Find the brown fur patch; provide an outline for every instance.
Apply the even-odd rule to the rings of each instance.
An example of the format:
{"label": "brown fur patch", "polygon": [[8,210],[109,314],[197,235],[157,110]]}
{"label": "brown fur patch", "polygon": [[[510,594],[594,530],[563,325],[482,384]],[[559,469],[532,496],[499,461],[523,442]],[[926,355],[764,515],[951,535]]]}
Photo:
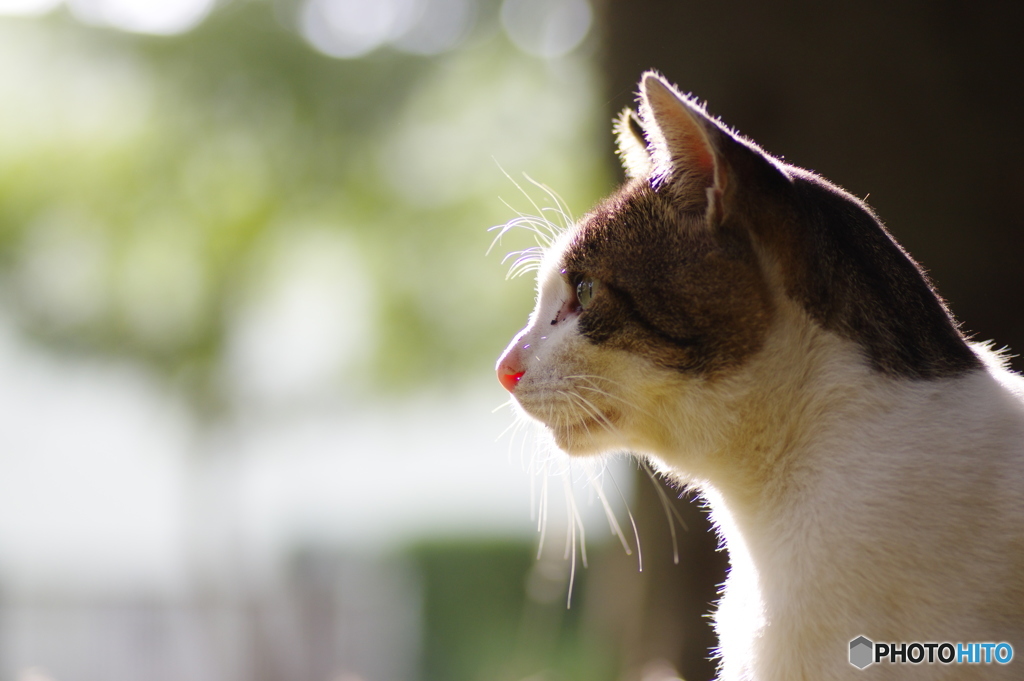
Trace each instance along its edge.
{"label": "brown fur patch", "polygon": [[889,374],[921,378],[950,376],[981,367],[981,361],[967,345],[947,307],[919,266],[895,241],[868,207],[853,197],[806,171],[792,169],[791,191],[788,198],[796,218],[786,226],[793,233],[785,240],[789,246],[780,250],[784,255],[787,293],[800,302],[819,324],[861,344],[874,368]]}
{"label": "brown fur patch", "polygon": [[781,265],[785,294],[800,304],[819,325],[859,344],[872,367],[887,374],[917,378],[933,378],[956,375],[980,367],[982,363],[968,346],[948,308],[915,261],[896,242],[866,204],[810,172],[775,161],[753,146],[729,139],[719,139],[718,148],[724,163],[728,165],[736,189],[730,196],[729,216],[722,225],[751,233],[761,249]]}
{"label": "brown fur patch", "polygon": [[[566,259],[569,270],[599,264],[601,280],[622,282],[620,298],[635,306],[633,321],[678,347],[678,351],[658,355],[671,356],[678,368],[710,371],[734,365],[760,346],[771,316],[770,295],[763,272],[777,263],[781,269],[783,292],[802,306],[817,324],[857,343],[874,369],[893,375],[925,379],[956,375],[982,366],[960,332],[952,316],[918,265],[895,241],[865,203],[807,171],[785,165],[706,116],[705,112],[667,87],[653,87],[660,105],[641,102],[648,131],[674,158],[671,176],[658,176],[657,163],[647,183],[635,180],[597,209],[581,229]],[[706,142],[713,152],[716,195],[715,205],[708,205],[703,194],[712,183],[705,160],[690,153],[697,142]],[[580,322],[592,340],[609,336],[610,319],[593,316]],[[760,263],[755,252],[772,260]],[[677,106],[672,106],[671,96],[679,97]],[[583,257],[592,251],[602,257]],[[695,135],[699,127],[707,136]]]}
{"label": "brown fur patch", "polygon": [[856,199],[810,173],[771,162],[750,146],[738,145],[726,155],[738,185],[728,218],[714,228],[707,227],[705,215],[680,206],[673,192],[655,191],[645,180],[633,180],[584,218],[564,255],[563,266],[571,287],[584,275],[600,281],[593,304],[580,315],[580,331],[589,341],[644,354],[660,365],[707,376],[738,365],[761,346],[772,319],[772,294],[757,254],[758,248],[780,264],[785,294],[799,303],[819,325],[859,344],[873,368],[894,375],[925,379],[953,375],[979,367],[980,361],[966,343],[946,307],[915,262],[900,248],[869,209]]}
{"label": "brown fur patch", "polygon": [[579,327],[583,336],[595,343],[642,354],[663,366],[708,376],[737,365],[762,346],[772,315],[771,297],[748,234],[740,230],[722,229],[711,232],[704,227],[702,213],[680,211],[668,193],[655,192],[644,180],[628,184],[584,219],[564,255],[563,268],[571,287],[584,275],[599,280],[592,304],[580,314]]}
{"label": "brown fur patch", "polygon": [[624,111],[617,123],[620,151],[632,176],[645,169],[582,221],[564,256],[564,271],[571,288],[585,276],[599,280],[593,303],[579,315],[580,332],[592,342],[638,352],[667,367],[707,375],[738,365],[761,347],[772,320],[772,296],[784,294],[797,302],[818,325],[858,344],[872,368],[891,375],[920,378],[956,375],[982,366],[926,276],[864,203],[807,171],[783,164],[706,114],[703,107],[651,72],[641,82],[640,113],[649,148],[642,147],[637,117]]}

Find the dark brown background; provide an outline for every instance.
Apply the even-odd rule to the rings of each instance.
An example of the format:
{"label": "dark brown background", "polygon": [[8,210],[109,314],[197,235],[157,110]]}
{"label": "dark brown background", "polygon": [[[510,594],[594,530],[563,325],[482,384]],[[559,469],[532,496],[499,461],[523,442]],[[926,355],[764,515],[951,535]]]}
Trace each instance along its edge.
{"label": "dark brown background", "polygon": [[[866,197],[894,235],[929,272],[968,334],[1024,353],[1024,164],[1024,4],[1006,2],[886,1],[764,3],[745,1],[608,0],[604,8],[605,65],[608,117],[632,102],[639,75],[654,67],[682,89],[708,101],[709,111],[785,160],[816,171],[860,197]],[[593,579],[594,609],[622,641],[624,679],[639,679],[644,665],[659,657],[672,662],[689,681],[712,678],[714,667],[702,658],[714,640],[704,616],[723,576],[723,557],[700,524],[700,512],[680,501],[690,526],[680,566],[672,566],[670,540],[662,509],[643,479],[637,514],[650,530],[642,534],[647,570],[639,577],[612,558],[605,580]]]}

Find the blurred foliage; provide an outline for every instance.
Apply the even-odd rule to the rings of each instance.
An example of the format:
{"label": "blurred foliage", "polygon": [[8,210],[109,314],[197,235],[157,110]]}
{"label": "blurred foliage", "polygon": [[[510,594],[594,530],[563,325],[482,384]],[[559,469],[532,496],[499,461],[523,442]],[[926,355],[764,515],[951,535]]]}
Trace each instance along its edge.
{"label": "blurred foliage", "polygon": [[[567,565],[561,561],[557,564],[564,569],[553,575],[543,573],[552,563],[538,562],[535,547],[524,542],[438,542],[420,545],[410,552],[419,569],[423,593],[423,630],[421,677],[424,681],[517,681],[524,678],[539,681],[612,681],[616,668],[608,646],[599,646],[597,637],[583,625],[583,608],[576,602],[571,609],[566,609]],[[578,570],[573,593],[583,594],[586,571]]]}
{"label": "blurred foliage", "polygon": [[[530,276],[507,282],[503,254],[534,245],[528,231],[515,229],[487,256],[495,224],[554,205],[550,196],[521,177],[524,171],[557,190],[571,210],[582,211],[608,189],[607,124],[598,111],[589,47],[555,60],[527,56],[499,28],[499,0],[477,2],[475,28],[458,49],[425,58],[382,48],[361,59],[337,60],[315,51],[293,26],[297,3],[236,0],[219,8],[194,30],[175,36],[142,36],[81,25],[65,12],[32,19],[0,18],[0,276],[0,309],[36,340],[60,352],[124,359],[154,368],[191,399],[198,413],[211,420],[254,406],[278,408],[325,399],[368,400],[376,393],[453,384],[490,378],[494,359],[526,319],[532,300]],[[563,602],[545,605],[553,643],[541,655],[528,647],[511,663],[508,658],[531,607],[522,587],[535,561],[526,544],[426,547],[415,553],[424,575],[426,605],[425,678],[451,680],[521,678],[547,668],[555,679],[600,679],[602,656],[589,649]]]}
{"label": "blurred foliage", "polygon": [[[308,397],[310,386],[250,385],[246,379],[268,364],[298,362],[317,388],[351,395],[455,380],[487,372],[502,343],[524,322],[531,298],[529,281],[505,282],[501,254],[530,245],[524,234],[514,234],[489,257],[483,257],[492,237],[485,228],[513,217],[502,196],[521,209],[530,205],[504,174],[528,172],[557,189],[574,211],[585,208],[608,187],[607,165],[598,159],[605,122],[592,117],[595,86],[586,54],[548,62],[519,53],[498,30],[496,2],[481,4],[474,33],[458,50],[428,58],[383,49],[357,60],[331,59],[315,51],[281,20],[283,6],[253,1],[229,3],[188,34],[158,39],[80,26],[66,16],[0,21],[0,220],[0,265],[7,307],[36,338],[68,351],[120,355],[157,367],[212,413],[259,393]],[[297,274],[335,295],[316,308],[308,295],[282,293]],[[303,328],[288,336],[296,299],[308,302]],[[321,334],[323,348],[295,336]]]}

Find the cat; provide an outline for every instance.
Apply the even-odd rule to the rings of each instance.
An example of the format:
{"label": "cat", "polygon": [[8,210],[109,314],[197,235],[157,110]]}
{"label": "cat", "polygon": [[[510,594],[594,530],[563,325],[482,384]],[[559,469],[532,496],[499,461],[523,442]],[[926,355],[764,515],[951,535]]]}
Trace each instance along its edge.
{"label": "cat", "polygon": [[[850,679],[1024,679],[1024,383],[989,346],[968,342],[930,282],[865,203],[811,172],[783,163],[724,125],[654,71],[640,82],[638,113],[625,109],[614,125],[627,182],[548,246],[539,265],[536,308],[496,364],[498,377],[522,413],[544,425],[558,447],[577,458],[621,451],[645,458],[663,474],[701,493],[729,556],[730,572],[714,616],[720,681],[820,681]],[[1003,643],[996,661],[944,660],[959,643]]]}

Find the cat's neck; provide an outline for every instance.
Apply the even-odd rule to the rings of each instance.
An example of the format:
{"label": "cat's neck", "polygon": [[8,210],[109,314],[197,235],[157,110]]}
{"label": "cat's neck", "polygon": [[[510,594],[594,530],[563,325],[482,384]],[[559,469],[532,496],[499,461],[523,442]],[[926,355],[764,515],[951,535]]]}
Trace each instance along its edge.
{"label": "cat's neck", "polygon": [[[949,590],[948,574],[962,573],[949,559],[936,560],[934,546],[970,546],[973,530],[988,538],[1013,535],[1000,525],[1006,508],[1022,503],[1012,481],[1012,457],[1024,439],[1024,416],[1019,399],[1010,394],[1021,390],[1019,378],[997,368],[992,357],[987,368],[944,379],[898,379],[873,371],[851,343],[809,325],[788,324],[788,336],[772,338],[755,366],[743,377],[715,388],[716,400],[704,402],[704,408],[718,410],[717,419],[682,397],[676,450],[657,452],[666,469],[702,490],[730,554],[734,574],[718,619],[724,648],[733,634],[743,641],[787,636],[788,629],[809,621],[818,622],[819,631],[785,639],[836,647],[871,629],[899,638],[914,630],[923,637],[944,635],[923,623],[947,621],[957,595],[922,618],[903,619],[883,602],[889,592],[876,585],[913,594],[923,583]],[[774,663],[801,667],[818,652],[794,650],[792,657]],[[835,631],[828,630],[828,608],[848,614]],[[941,521],[947,515],[972,518],[973,527]],[[701,423],[717,423],[717,430],[700,432]],[[861,623],[849,613],[870,612]],[[987,547],[1010,555],[1013,547]],[[854,577],[841,567],[859,565]],[[975,572],[969,579],[997,579]],[[743,613],[730,618],[733,606]],[[886,559],[866,559],[873,552]]]}
{"label": "cat's neck", "polygon": [[[780,539],[775,530],[788,534],[796,522],[830,526],[829,510],[839,512],[894,482],[885,476],[920,475],[919,469],[936,469],[936,477],[955,476],[980,465],[969,456],[976,451],[992,451],[983,465],[999,465],[999,452],[1012,452],[1023,437],[1019,402],[1009,396],[1021,379],[997,368],[993,359],[985,369],[943,379],[898,379],[872,370],[854,344],[811,324],[781,324],[762,353],[742,375],[705,386],[697,400],[683,394],[676,403],[675,416],[653,453],[670,475],[709,491],[719,517],[731,546],[742,541],[756,558],[758,537],[774,547]],[[814,526],[802,528],[804,540],[815,537]],[[860,485],[877,487],[854,492]],[[937,490],[948,484],[938,479]]]}
{"label": "cat's neck", "polygon": [[792,305],[783,303],[775,311],[782,318],[766,341],[765,348],[738,373],[706,382],[699,391],[682,390],[674,406],[674,413],[651,453],[684,482],[716,488],[736,510],[770,508],[812,472],[822,450],[846,439],[850,430],[874,417],[885,421],[890,411],[889,399],[895,383],[871,370],[853,343],[821,329]]}

